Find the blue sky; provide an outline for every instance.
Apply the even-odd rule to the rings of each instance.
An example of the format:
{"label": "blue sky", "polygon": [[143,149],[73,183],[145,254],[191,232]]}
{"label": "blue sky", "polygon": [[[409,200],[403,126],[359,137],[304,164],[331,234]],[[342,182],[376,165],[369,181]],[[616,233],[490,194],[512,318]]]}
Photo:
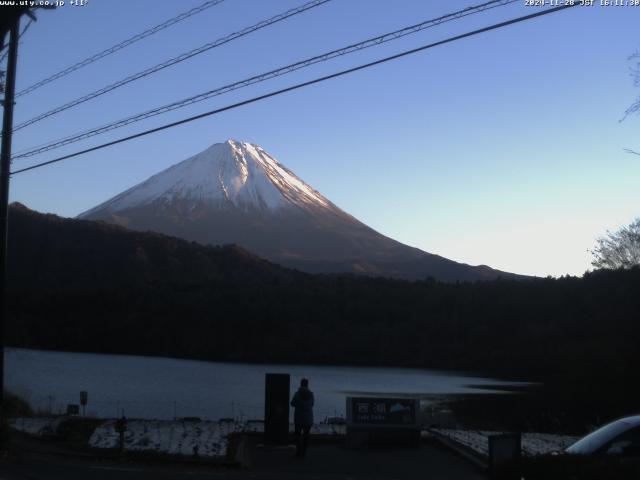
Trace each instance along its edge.
{"label": "blue sky", "polygon": [[[37,210],[72,217],[214,143],[233,138],[259,144],[341,208],[382,233],[410,245],[456,260],[525,274],[546,275],[581,274],[590,267],[590,253],[596,237],[640,216],[640,157],[625,153],[624,148],[640,149],[640,120],[636,116],[620,122],[624,111],[640,94],[633,86],[628,57],[640,47],[640,7],[578,7],[443,46],[373,68],[51,166],[12,177],[11,198]],[[339,47],[469,6],[479,2],[434,0],[336,0],[208,52],[15,133],[14,152],[99,125]],[[85,7],[64,6],[55,11],[41,11],[20,44],[18,90],[202,2],[198,0],[90,0]],[[145,68],[303,3],[289,0],[227,0],[221,4],[17,100],[15,124]],[[162,124],[536,10],[521,1],[269,81],[14,164],[14,169]]]}

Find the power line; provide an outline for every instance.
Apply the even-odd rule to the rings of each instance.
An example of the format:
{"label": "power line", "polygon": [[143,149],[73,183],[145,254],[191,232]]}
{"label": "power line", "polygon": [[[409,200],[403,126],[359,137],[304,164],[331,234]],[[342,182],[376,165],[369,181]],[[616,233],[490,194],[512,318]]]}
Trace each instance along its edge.
{"label": "power line", "polygon": [[31,148],[13,156],[13,160],[29,157],[68,145],[148,118],[184,107],[217,96],[299,70],[309,66],[371,47],[375,46],[454,20],[512,3],[521,0],[493,0],[482,4],[466,8],[461,10],[372,38],[282,67],[175,102],[86,131],[59,139],[52,142]]}
{"label": "power line", "polygon": [[556,12],[579,5],[579,3],[568,3],[564,5],[540,11],[495,24],[429,44],[377,60],[298,84],[213,110],[128,136],[83,150],[11,172],[12,175],[21,173],[39,168],[84,154],[138,138],[167,129],[230,110],[262,100],[315,84],[346,75],[426,50],[431,48],[504,27]]}
{"label": "power line", "polygon": [[91,56],[46,78],[16,93],[17,97],[27,94],[45,85],[61,78],[75,71],[127,47],[141,40],[176,24],[207,9],[219,4],[225,0],[208,0],[199,6],[184,12],[162,23],[133,36],[117,44]]}
{"label": "power line", "polygon": [[215,48],[256,31],[306,11],[324,4],[332,0],[313,0],[300,6],[282,13],[236,32],[201,46],[197,48],[120,80],[114,83],[65,104],[47,112],[39,115],[14,127],[14,132],[56,114],[90,100],[139,79],[186,60],[209,50]]}
{"label": "power line", "polygon": [[145,119],[205,100],[212,97],[216,96],[298,70],[305,67],[397,39],[446,22],[515,2],[520,0],[493,0],[483,4],[466,8],[462,10],[372,38],[367,40],[319,55],[258,75],[212,90],[138,114],[77,134],[35,147],[28,151],[14,156],[13,159],[29,157],[38,154],[98,135]]}

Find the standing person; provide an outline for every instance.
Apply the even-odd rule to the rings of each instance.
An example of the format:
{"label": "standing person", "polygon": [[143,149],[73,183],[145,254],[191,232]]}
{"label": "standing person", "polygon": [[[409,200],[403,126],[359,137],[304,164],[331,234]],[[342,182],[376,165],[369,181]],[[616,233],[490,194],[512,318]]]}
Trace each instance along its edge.
{"label": "standing person", "polygon": [[302,458],[305,456],[310,429],[313,423],[313,414],[314,396],[312,391],[308,389],[309,380],[303,377],[299,388],[291,400],[291,406],[295,407],[294,414],[296,446],[296,457]]}

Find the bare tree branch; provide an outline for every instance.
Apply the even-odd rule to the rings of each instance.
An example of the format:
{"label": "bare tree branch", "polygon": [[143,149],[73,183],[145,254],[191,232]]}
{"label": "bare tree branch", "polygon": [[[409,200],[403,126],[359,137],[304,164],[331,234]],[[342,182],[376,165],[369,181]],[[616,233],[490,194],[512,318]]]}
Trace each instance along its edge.
{"label": "bare tree branch", "polygon": [[640,156],[640,152],[634,151],[635,150],[625,148],[624,151],[626,151],[628,153],[638,155]]}
{"label": "bare tree branch", "polygon": [[595,248],[591,252],[594,258],[591,263],[595,268],[604,269],[630,268],[640,264],[640,217],[633,222],[628,226],[625,226],[614,232],[607,231],[606,236],[597,239]]}
{"label": "bare tree branch", "polygon": [[[630,67],[630,74],[633,79],[633,85],[636,87],[640,87],[640,51],[636,51],[635,53],[628,57],[629,61],[635,62],[635,65]],[[623,118],[620,120],[621,122],[631,115],[640,113],[640,97],[639,97],[625,110]]]}

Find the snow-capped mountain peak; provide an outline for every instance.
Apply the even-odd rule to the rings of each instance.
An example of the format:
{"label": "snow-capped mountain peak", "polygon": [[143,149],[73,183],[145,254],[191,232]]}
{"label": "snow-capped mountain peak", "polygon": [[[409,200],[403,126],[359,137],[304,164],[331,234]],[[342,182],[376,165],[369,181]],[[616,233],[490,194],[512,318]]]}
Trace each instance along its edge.
{"label": "snow-capped mountain peak", "polygon": [[223,143],[218,143],[195,155],[151,177],[147,180],[129,189],[108,201],[81,215],[85,216],[99,210],[114,212],[157,202],[172,202],[178,200],[182,202],[219,205],[230,204],[241,209],[260,209],[277,210],[287,205],[293,204],[302,207],[314,206],[324,208],[331,208],[331,203],[320,194],[304,182],[259,146],[230,139]]}
{"label": "snow-capped mountain peak", "polygon": [[217,144],[155,175],[81,215],[82,219],[104,221],[121,225],[134,230],[153,231],[209,245],[237,244],[258,255],[286,266],[314,273],[345,272],[413,279],[421,279],[429,276],[444,280],[478,280],[495,278],[505,274],[488,268],[465,265],[405,245],[381,234],[340,209],[290,171],[257,145],[233,140]]}

